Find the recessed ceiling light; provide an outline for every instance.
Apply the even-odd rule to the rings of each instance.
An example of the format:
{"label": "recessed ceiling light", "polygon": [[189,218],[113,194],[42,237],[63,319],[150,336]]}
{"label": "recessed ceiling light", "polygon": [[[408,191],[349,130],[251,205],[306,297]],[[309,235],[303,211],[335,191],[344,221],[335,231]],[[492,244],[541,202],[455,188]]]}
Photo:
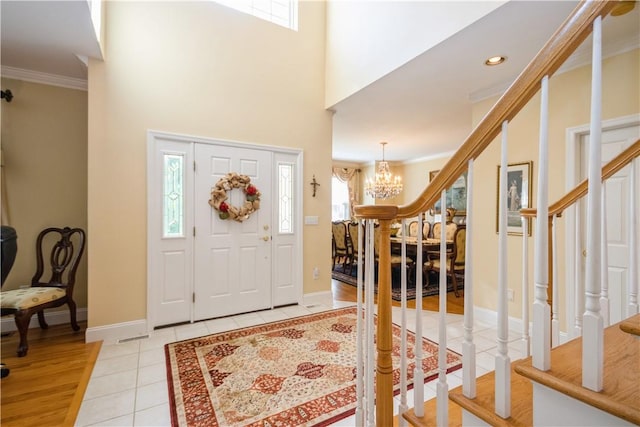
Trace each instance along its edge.
{"label": "recessed ceiling light", "polygon": [[498,65],[504,62],[507,58],[503,56],[494,56],[489,58],[485,61],[485,65],[489,66],[493,66]]}

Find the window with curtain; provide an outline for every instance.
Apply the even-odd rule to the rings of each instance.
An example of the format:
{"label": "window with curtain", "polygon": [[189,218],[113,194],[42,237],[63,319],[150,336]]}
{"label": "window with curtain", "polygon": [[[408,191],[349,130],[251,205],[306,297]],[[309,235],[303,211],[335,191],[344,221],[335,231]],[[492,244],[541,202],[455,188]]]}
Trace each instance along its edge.
{"label": "window with curtain", "polygon": [[359,175],[360,169],[344,167],[332,167],[332,220],[347,220],[354,217],[354,206],[359,203]]}
{"label": "window with curtain", "polygon": [[346,220],[351,219],[348,186],[346,182],[342,181],[336,177],[332,177],[332,221]]}

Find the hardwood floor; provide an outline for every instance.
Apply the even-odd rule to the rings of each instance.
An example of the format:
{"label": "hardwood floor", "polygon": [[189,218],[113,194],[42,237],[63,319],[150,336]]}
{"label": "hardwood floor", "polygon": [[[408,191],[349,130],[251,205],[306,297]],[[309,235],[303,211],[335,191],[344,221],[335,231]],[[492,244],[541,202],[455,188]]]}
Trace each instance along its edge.
{"label": "hardwood floor", "polygon": [[16,350],[19,339],[18,333],[14,332],[9,336],[3,336],[1,340],[1,353],[2,361],[10,370],[10,375],[1,380],[1,414],[0,423],[3,427],[7,426],[73,426],[78,411],[96,359],[101,346],[100,342],[85,344],[84,339],[86,322],[80,322],[81,331],[74,332],[68,324],[51,326],[46,331],[36,328],[30,329],[28,337],[29,347],[28,354],[24,357],[16,357]]}
{"label": "hardwood floor", "polygon": [[[334,300],[347,301],[356,302],[357,296],[357,288],[334,279],[332,281],[332,291]],[[464,291],[460,291],[460,297],[456,297],[453,292],[447,292],[447,313],[464,315]],[[439,296],[437,295],[427,297],[423,297],[422,304],[424,310],[435,311],[439,311]],[[410,300],[406,303],[408,308],[415,308],[416,302],[415,300]],[[400,306],[400,302],[396,301],[392,301],[393,306]],[[377,304],[377,295],[374,300]]]}

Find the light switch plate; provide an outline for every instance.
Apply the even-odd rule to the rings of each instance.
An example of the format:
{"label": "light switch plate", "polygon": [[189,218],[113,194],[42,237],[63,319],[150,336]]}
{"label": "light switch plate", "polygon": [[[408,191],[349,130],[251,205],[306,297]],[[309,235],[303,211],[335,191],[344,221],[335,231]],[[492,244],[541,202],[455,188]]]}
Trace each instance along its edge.
{"label": "light switch plate", "polygon": [[318,225],[318,216],[305,216],[305,217],[304,221],[305,225]]}

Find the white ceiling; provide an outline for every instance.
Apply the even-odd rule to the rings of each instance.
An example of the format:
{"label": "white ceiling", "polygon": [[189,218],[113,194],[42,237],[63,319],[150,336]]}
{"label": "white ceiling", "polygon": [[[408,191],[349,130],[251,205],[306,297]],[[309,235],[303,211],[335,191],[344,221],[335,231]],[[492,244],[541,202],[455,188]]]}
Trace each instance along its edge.
{"label": "white ceiling", "polygon": [[12,1],[2,0],[0,4],[1,24],[1,64],[5,67],[79,79],[87,79],[87,67],[76,55],[95,58],[102,57],[93,26],[88,2],[84,0],[68,1]]}
{"label": "white ceiling", "polygon": [[[333,159],[363,163],[381,159],[380,141],[388,141],[385,152],[386,161],[407,161],[454,152],[471,132],[471,101],[502,93],[515,79],[575,7],[576,1],[511,1],[428,51],[346,99],[333,106]],[[621,17],[608,17],[603,22],[603,43],[605,53],[640,46],[640,7],[636,7],[633,12]],[[587,63],[590,57],[590,38],[570,60],[574,63]],[[499,66],[489,67],[484,65],[485,59],[495,55],[507,56],[508,60]]]}
{"label": "white ceiling", "polygon": [[[394,71],[332,107],[335,112],[333,119],[333,159],[365,163],[379,159],[381,154],[380,141],[388,141],[386,160],[407,161],[454,151],[471,131],[471,101],[500,93],[511,83],[575,6],[575,1],[510,1],[485,17]],[[4,72],[9,67],[75,78],[86,79],[86,68],[76,56],[101,57],[91,22],[89,7],[87,1],[13,1],[2,0],[0,4],[1,24],[1,61]],[[603,27],[605,50],[618,51],[640,46],[640,7],[636,7],[633,12],[621,17],[604,19]],[[484,59],[497,54],[507,56],[508,60],[499,67],[483,66]],[[579,62],[582,54],[574,55]]]}

